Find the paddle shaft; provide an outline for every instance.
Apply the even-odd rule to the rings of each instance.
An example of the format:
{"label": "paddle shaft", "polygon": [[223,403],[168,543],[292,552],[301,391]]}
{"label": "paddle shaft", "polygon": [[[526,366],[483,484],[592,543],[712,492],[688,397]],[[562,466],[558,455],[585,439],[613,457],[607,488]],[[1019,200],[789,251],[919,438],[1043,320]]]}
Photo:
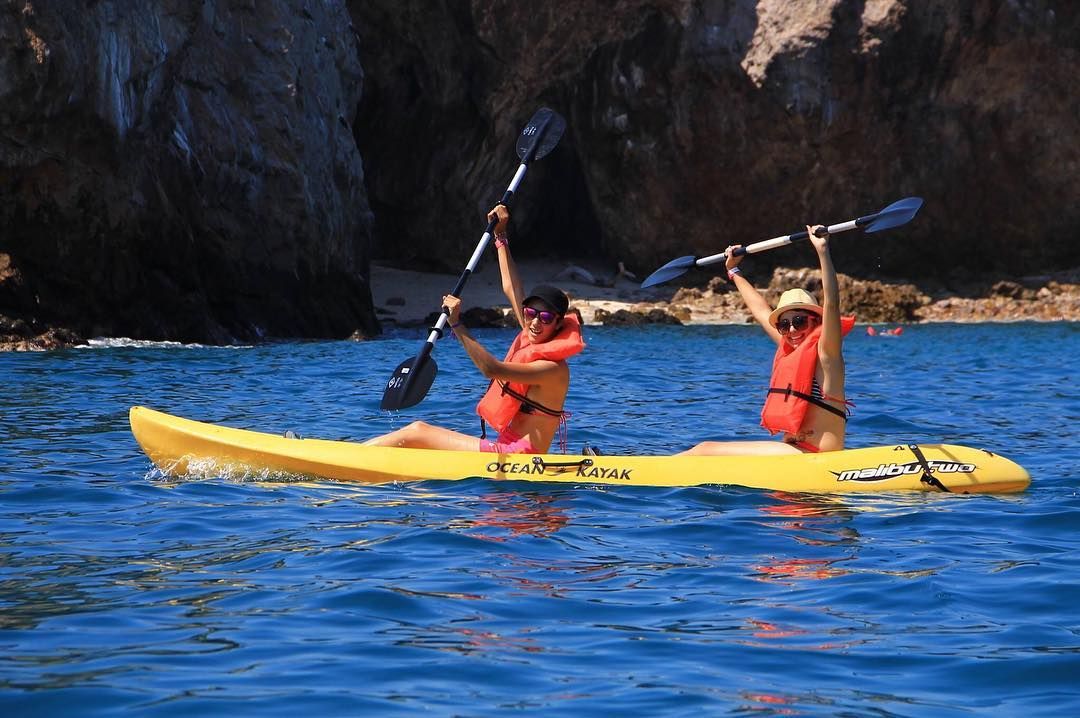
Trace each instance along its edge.
{"label": "paddle shaft", "polygon": [[[449,321],[449,310],[443,305],[442,311],[415,357],[406,360],[397,367],[387,383],[380,406],[383,410],[395,410],[413,406],[421,401],[427,393],[436,375],[437,367],[431,356],[436,341],[443,336],[443,331]],[[531,119],[520,135],[515,148],[521,162],[510,184],[501,199],[500,204],[508,206],[525,175],[531,161],[544,157],[556,146],[565,128],[565,119],[548,108],[541,108]],[[466,267],[450,294],[455,297],[460,297],[466,283],[474,271],[493,234],[498,220],[494,217],[489,222]]]}
{"label": "paddle shaft", "polygon": [[[460,298],[462,292],[471,275],[475,270],[490,241],[497,223],[497,219],[492,219],[488,224],[467,265],[449,295]],[[444,307],[442,312],[432,329],[417,359],[421,360],[421,356],[429,354],[434,343],[441,336],[448,321],[448,315]],[[519,167],[512,181],[499,203],[508,206],[518,186],[524,177],[527,169],[527,164],[523,162]]]}
{"label": "paddle shaft", "polygon": [[[525,176],[529,164],[534,158],[550,122],[548,115],[536,129],[525,152],[521,158],[521,162],[513,178],[499,203],[508,207],[518,187]],[[459,298],[469,278],[474,271],[484,253],[496,227],[497,219],[491,219],[486,229],[451,293],[454,297]],[[445,306],[428,337],[417,356],[413,367],[419,366],[430,354],[435,343],[442,335],[449,318]]]}
{"label": "paddle shaft", "polygon": [[[823,236],[827,233],[835,234],[858,228],[868,233],[872,233],[900,226],[910,221],[922,206],[923,200],[918,197],[908,197],[894,203],[874,214],[830,226],[819,232],[819,236]],[[724,261],[728,258],[725,252],[701,258],[690,256],[678,257],[656,270],[642,282],[641,288],[649,288],[671,280],[685,273],[694,266],[704,266]],[[763,241],[740,247],[736,250],[737,256],[769,250],[808,238],[808,233],[804,231]]]}
{"label": "paddle shaft", "polygon": [[[758,253],[787,245],[799,241],[809,239],[809,234],[805,231],[765,240],[741,247],[735,251],[735,256]],[[830,226],[826,229],[829,235],[836,234],[861,227],[873,221],[879,215],[875,214]],[[705,266],[727,260],[726,252],[699,258],[694,262],[695,266]]]}

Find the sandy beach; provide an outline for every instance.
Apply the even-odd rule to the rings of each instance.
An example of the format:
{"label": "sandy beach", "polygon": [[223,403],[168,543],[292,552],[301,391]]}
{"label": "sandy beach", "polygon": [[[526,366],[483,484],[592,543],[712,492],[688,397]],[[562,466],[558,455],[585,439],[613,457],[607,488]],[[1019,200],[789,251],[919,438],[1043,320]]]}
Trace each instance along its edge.
{"label": "sandy beach", "polygon": [[[539,261],[518,262],[519,272],[526,289],[538,284],[551,284],[567,291],[586,324],[597,324],[596,310],[615,312],[621,309],[643,311],[656,307],[668,307],[675,290],[663,287],[641,290],[637,281],[616,274],[616,268],[605,269],[594,264]],[[428,315],[439,308],[443,296],[453,289],[460,275],[410,271],[372,263],[371,280],[374,304],[379,320],[388,325],[410,326],[423,323]],[[463,292],[463,307],[508,308],[508,303],[502,290],[497,263],[490,261],[484,263],[470,278]],[[731,323],[745,320],[725,311],[706,311],[695,311],[689,323]],[[586,275],[613,285],[601,286],[585,281]]]}

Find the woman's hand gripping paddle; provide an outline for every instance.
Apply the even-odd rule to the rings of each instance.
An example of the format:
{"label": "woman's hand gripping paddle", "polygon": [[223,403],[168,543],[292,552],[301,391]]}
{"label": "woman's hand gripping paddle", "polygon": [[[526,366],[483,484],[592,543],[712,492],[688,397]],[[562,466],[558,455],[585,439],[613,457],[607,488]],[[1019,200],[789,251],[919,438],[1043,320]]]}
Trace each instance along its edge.
{"label": "woman's hand gripping paddle", "polygon": [[[397,367],[387,383],[380,406],[384,410],[398,410],[416,405],[425,397],[436,376],[437,366],[431,354],[436,341],[443,336],[443,332],[448,320],[448,311],[443,307],[442,312],[416,356],[405,360]],[[529,163],[542,158],[551,152],[558,143],[565,129],[565,120],[561,115],[547,108],[541,108],[532,117],[519,136],[516,149],[521,162],[500,203],[508,207],[513,196],[524,177]],[[465,269],[451,293],[455,297],[459,297],[468,279],[476,267],[488,244],[496,225],[497,219],[489,222]]]}
{"label": "woman's hand gripping paddle", "polygon": [[[877,213],[828,227],[828,234],[835,234],[858,228],[871,233],[893,228],[906,224],[914,217],[923,204],[923,199],[916,197],[910,197],[895,202]],[[725,252],[701,258],[690,256],[684,256],[671,261],[655,271],[641,283],[641,288],[649,288],[679,277],[695,266],[704,266],[720,262],[724,262],[727,258]],[[808,233],[804,231],[755,243],[736,249],[738,255],[756,253],[787,245],[808,238]]]}

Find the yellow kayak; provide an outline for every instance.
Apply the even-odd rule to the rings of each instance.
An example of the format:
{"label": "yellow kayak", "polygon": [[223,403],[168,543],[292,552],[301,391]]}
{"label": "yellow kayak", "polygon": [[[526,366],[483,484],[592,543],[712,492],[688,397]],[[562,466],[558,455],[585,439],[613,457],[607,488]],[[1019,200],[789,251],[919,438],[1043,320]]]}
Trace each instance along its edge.
{"label": "yellow kayak", "polygon": [[352,442],[287,437],[197,422],[138,406],[130,408],[130,426],[139,445],[160,470],[169,475],[286,475],[372,483],[443,479],[483,478],[585,484],[601,484],[666,487],[723,484],[792,492],[947,491],[959,493],[1015,492],[1024,490],[1031,482],[1028,472],[1016,463],[988,451],[947,444],[895,445],[813,454],[720,457],[664,456],[497,455],[492,453],[363,446]]}

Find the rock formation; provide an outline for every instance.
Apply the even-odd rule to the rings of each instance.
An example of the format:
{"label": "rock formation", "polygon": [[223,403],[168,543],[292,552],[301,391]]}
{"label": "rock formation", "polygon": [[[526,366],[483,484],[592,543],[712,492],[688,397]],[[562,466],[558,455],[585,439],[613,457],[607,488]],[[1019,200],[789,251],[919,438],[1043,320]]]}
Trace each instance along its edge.
{"label": "rock formation", "polygon": [[[362,38],[361,57],[369,76],[359,123],[381,255],[407,260],[425,257],[458,264],[479,233],[479,217],[512,172],[514,135],[536,107],[545,103],[566,114],[570,130],[550,162],[538,163],[521,194],[514,231],[534,253],[574,250],[622,259],[641,276],[676,255],[720,252],[729,243],[745,243],[799,230],[802,222],[838,222],[875,211],[906,195],[922,195],[927,203],[915,222],[890,236],[847,236],[836,253],[841,270],[917,278],[962,276],[971,271],[1010,275],[1080,264],[1080,122],[1080,95],[1072,88],[1080,56],[1080,5],[1049,0],[800,0],[625,0],[537,5],[498,0],[446,3],[353,0],[349,4]],[[810,263],[813,254],[792,247],[757,259],[766,265]]]}
{"label": "rock formation", "polygon": [[161,0],[133,3],[24,0],[0,5],[0,265],[0,313],[34,331],[49,325],[69,326],[84,335],[116,335],[219,343],[277,336],[346,336],[357,329],[368,335],[378,332],[367,282],[371,218],[364,191],[362,163],[351,130],[364,78],[344,5],[293,0],[231,0],[201,3]]}
{"label": "rock formation", "polygon": [[[643,276],[666,260],[797,231],[803,222],[837,222],[874,211],[906,195],[921,195],[927,203],[914,223],[886,235],[837,238],[836,261],[840,272],[955,284],[978,272],[1008,278],[1080,265],[1080,95],[1072,88],[1080,57],[1080,5],[1052,0],[596,0],[528,5],[504,0],[443,3],[426,0],[210,0],[204,3],[21,0],[0,5],[0,321],[17,343],[37,336],[106,335],[221,342],[277,336],[368,336],[378,331],[367,279],[371,253],[417,268],[461,269],[483,228],[482,214],[501,194],[516,167],[515,136],[536,108],[545,104],[565,114],[569,129],[554,154],[533,166],[514,207],[514,249],[519,256],[603,257]],[[793,247],[754,257],[755,271],[813,262],[810,250]]]}

